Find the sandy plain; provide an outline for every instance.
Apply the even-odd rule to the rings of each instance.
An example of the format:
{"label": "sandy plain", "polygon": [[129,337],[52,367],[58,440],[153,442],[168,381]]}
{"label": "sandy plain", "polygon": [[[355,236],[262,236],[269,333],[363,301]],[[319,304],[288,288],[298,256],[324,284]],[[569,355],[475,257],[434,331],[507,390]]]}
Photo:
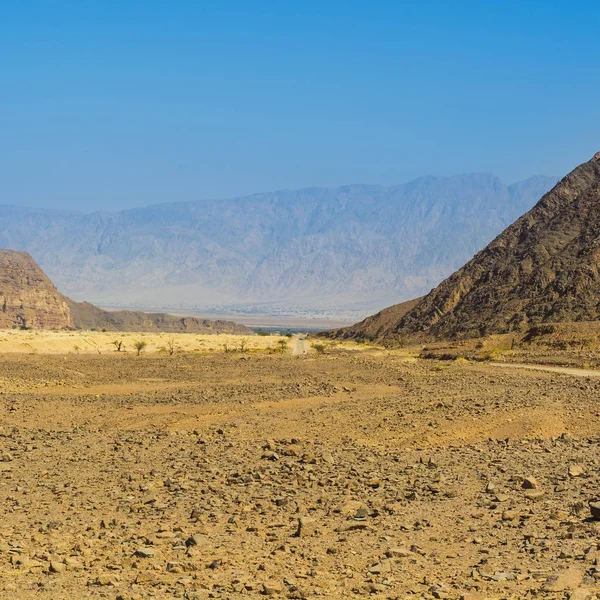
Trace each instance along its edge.
{"label": "sandy plain", "polygon": [[[588,502],[599,499],[600,379],[586,376],[491,365],[484,362],[424,360],[409,350],[390,351],[358,344],[330,344],[324,354],[281,355],[257,348],[245,353],[181,344],[172,356],[160,351],[160,337],[139,357],[133,352],[118,352],[96,331],[92,339],[107,342],[100,352],[73,352],[89,334],[80,332],[52,351],[4,352],[0,357],[0,598],[80,598],[356,598],[594,598],[600,589],[599,521],[592,519]],[[28,343],[31,332],[8,332]],[[273,337],[251,339],[272,347]]]}

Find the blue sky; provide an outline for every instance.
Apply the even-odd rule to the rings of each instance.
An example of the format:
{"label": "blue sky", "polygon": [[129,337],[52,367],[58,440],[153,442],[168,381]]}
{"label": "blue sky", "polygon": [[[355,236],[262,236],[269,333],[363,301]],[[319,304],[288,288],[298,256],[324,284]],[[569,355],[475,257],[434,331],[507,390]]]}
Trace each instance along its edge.
{"label": "blue sky", "polygon": [[0,203],[85,210],[114,209],[163,202],[234,196],[282,188],[353,183],[397,184],[419,176],[491,171],[507,183],[536,174],[562,175],[600,149],[600,3],[595,1],[352,1],[204,1],[23,0],[0,3]]}

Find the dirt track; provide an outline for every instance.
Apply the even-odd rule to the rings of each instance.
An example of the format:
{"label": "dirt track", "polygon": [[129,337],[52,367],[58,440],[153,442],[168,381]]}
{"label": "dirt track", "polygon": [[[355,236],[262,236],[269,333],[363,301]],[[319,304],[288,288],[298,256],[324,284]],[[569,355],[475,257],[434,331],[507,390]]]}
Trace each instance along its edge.
{"label": "dirt track", "polygon": [[[0,598],[243,598],[266,594],[275,597],[462,597],[566,597],[569,588],[596,589],[597,523],[588,520],[587,502],[599,493],[597,448],[600,417],[597,406],[600,382],[540,371],[499,369],[488,365],[407,361],[402,355],[364,352],[305,357],[226,354],[163,356],[4,356],[0,373],[1,463]],[[535,490],[521,487],[526,476],[537,480]]]}
{"label": "dirt track", "polygon": [[600,371],[596,370],[584,369],[569,367],[560,367],[548,365],[523,364],[517,363],[502,363],[490,362],[489,364],[494,367],[524,369],[541,371],[557,373],[571,376],[584,377],[600,377]]}

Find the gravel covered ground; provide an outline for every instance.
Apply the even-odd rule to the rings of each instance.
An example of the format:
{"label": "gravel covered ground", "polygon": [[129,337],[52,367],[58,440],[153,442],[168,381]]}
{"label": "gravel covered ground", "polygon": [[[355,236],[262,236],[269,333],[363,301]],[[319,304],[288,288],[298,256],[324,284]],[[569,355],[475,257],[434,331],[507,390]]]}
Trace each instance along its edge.
{"label": "gravel covered ground", "polygon": [[593,598],[600,589],[599,521],[593,520],[589,502],[600,498],[598,443],[600,439],[600,379],[487,365],[410,360],[392,352],[341,352],[319,356],[277,356],[241,354],[146,355],[7,355],[0,357],[0,598],[123,598],[239,598],[263,595],[278,598],[538,598]]}

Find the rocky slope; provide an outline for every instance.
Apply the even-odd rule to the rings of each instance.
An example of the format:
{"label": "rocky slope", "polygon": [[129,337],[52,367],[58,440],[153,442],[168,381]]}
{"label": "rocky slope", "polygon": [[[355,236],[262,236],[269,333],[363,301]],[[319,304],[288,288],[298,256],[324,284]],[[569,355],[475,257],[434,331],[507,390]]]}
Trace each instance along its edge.
{"label": "rocky slope", "polygon": [[27,253],[8,250],[0,250],[0,328],[23,327],[54,329],[62,329],[74,326],[68,305],[47,276]]}
{"label": "rocky slope", "polygon": [[562,180],[529,211],[520,218],[453,275],[444,281],[396,323],[379,334],[384,338],[405,335],[422,335],[435,338],[469,337],[520,330],[529,325],[542,322],[591,321],[600,319],[600,152],[589,161],[579,166]]}
{"label": "rocky slope", "polygon": [[188,308],[225,305],[274,305],[288,307],[351,306],[362,313],[426,293],[524,212],[557,181],[539,176],[507,187],[490,174],[425,177],[403,185],[389,187],[354,185],[332,189],[318,188],[276,192],[229,200],[168,204],[114,213],[81,214],[0,206],[0,246],[29,251],[69,297],[114,306],[136,306],[142,308]]}
{"label": "rocky slope", "polygon": [[0,328],[25,327],[35,329],[65,329],[69,328],[88,329],[105,329],[109,331],[152,331],[200,333],[204,334],[223,333],[253,335],[251,328],[229,321],[213,321],[191,317],[179,317],[163,313],[149,314],[138,311],[106,311],[86,302],[78,303],[61,294],[29,254],[10,250],[0,250]]}
{"label": "rocky slope", "polygon": [[400,319],[410,311],[414,309],[422,298],[417,298],[387,308],[374,315],[368,317],[356,324],[351,326],[329,331],[320,332],[316,334],[316,337],[323,337],[339,339],[374,340],[380,339],[384,335],[397,324]]}
{"label": "rocky slope", "polygon": [[72,314],[74,325],[77,329],[94,329],[110,331],[122,331],[151,332],[160,331],[172,333],[189,333],[212,334],[222,333],[248,335],[255,335],[249,327],[230,321],[201,319],[193,317],[181,317],[163,313],[147,313],[140,311],[107,311],[86,302],[79,303],[65,298]]}

